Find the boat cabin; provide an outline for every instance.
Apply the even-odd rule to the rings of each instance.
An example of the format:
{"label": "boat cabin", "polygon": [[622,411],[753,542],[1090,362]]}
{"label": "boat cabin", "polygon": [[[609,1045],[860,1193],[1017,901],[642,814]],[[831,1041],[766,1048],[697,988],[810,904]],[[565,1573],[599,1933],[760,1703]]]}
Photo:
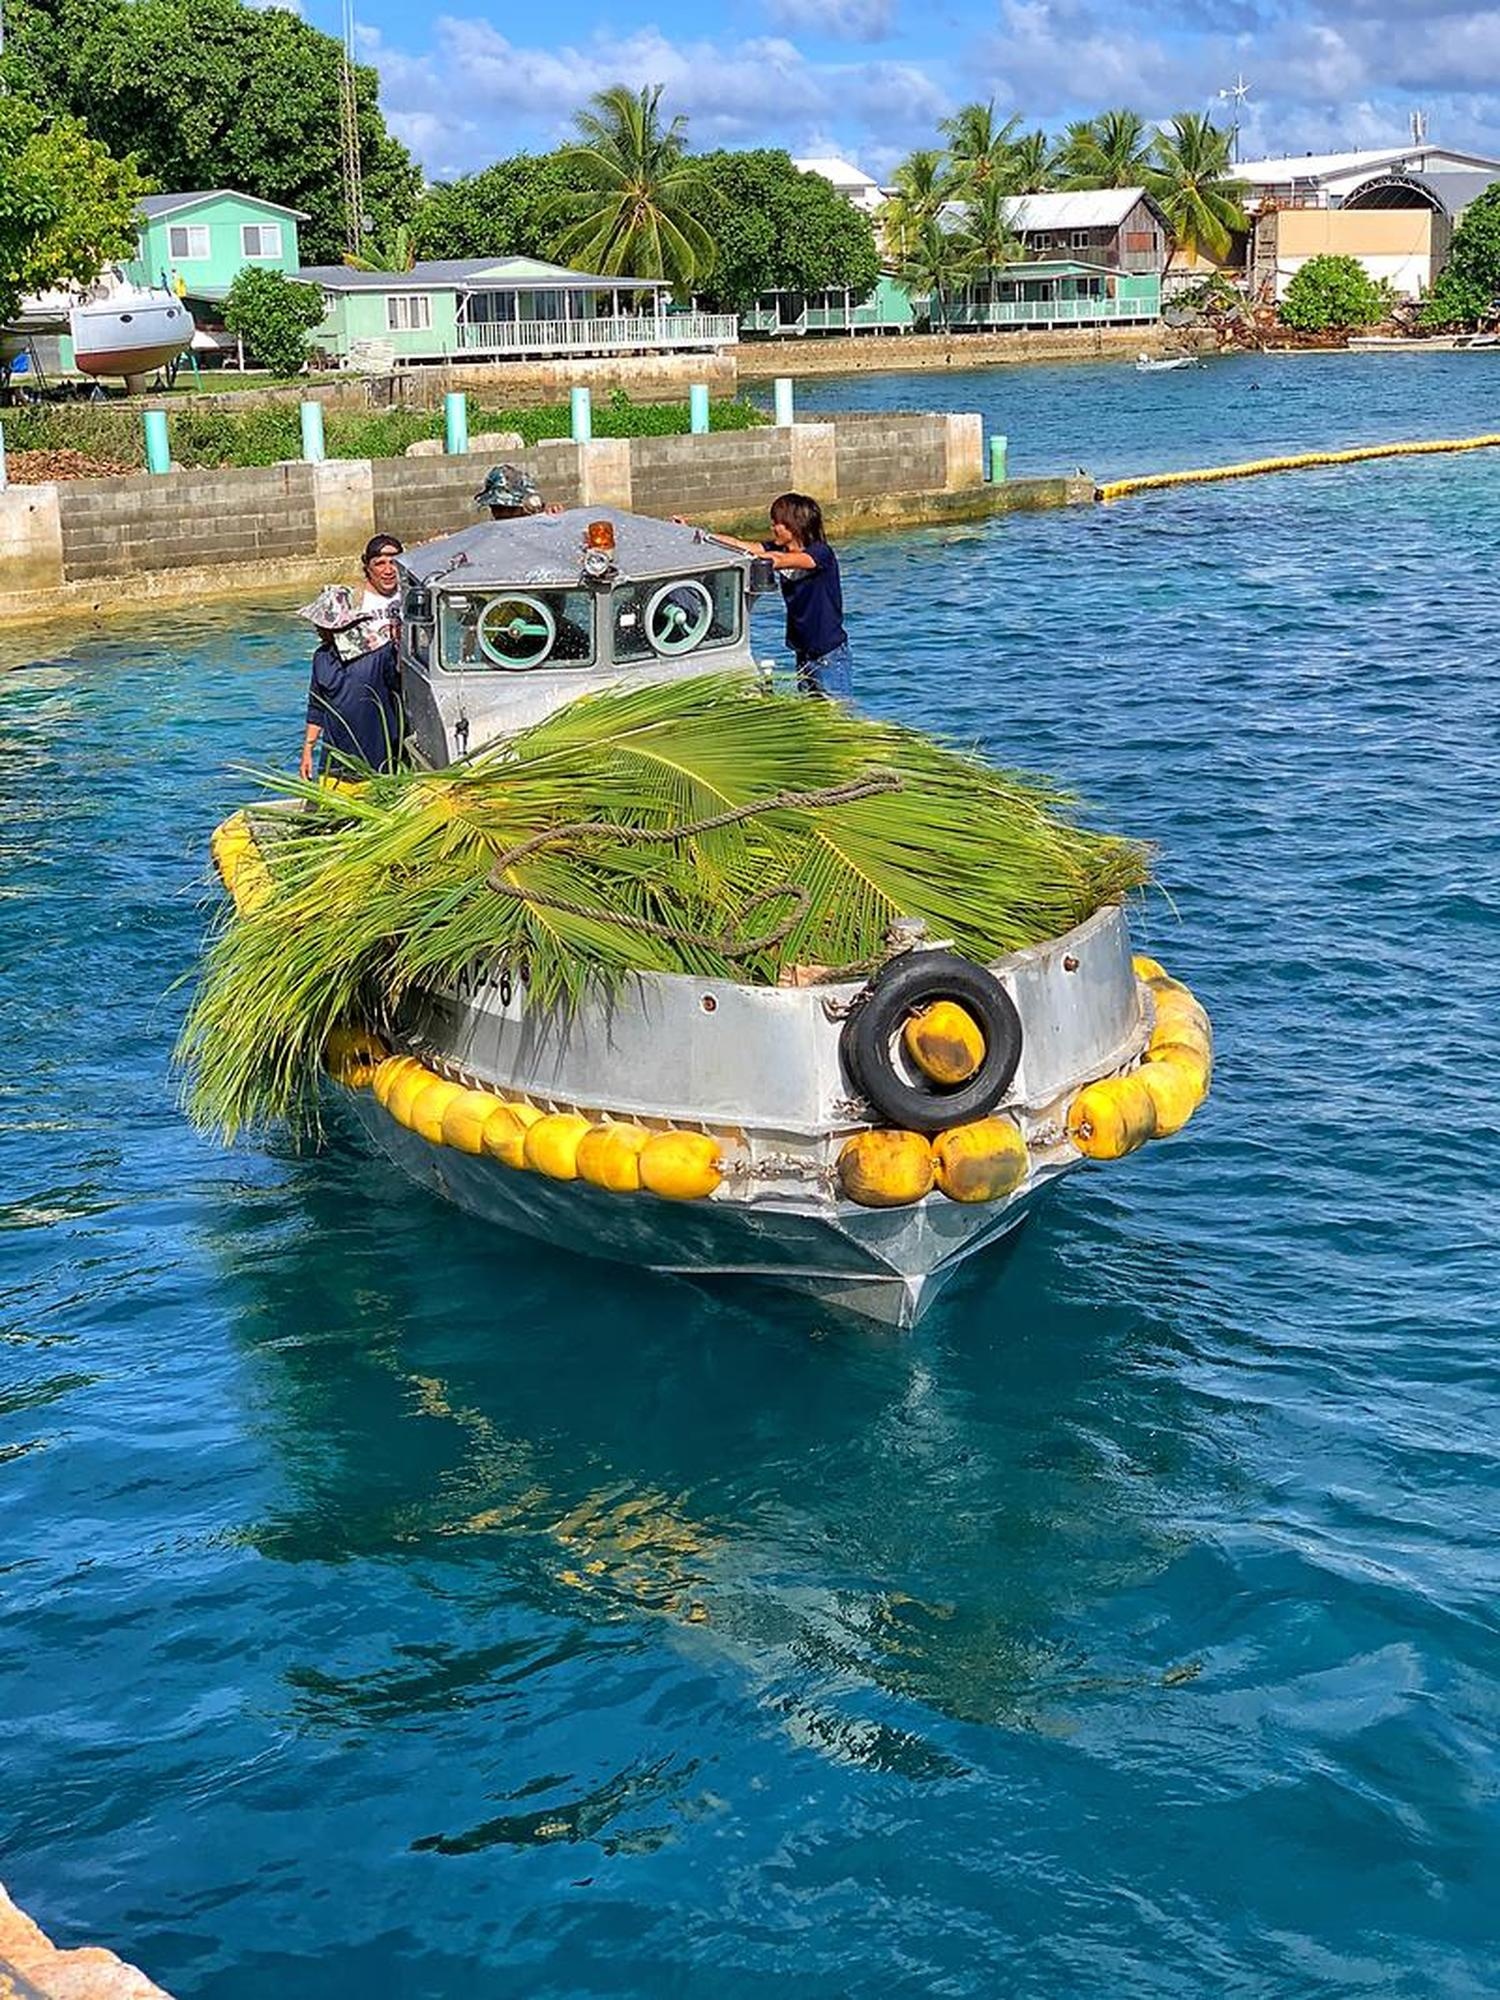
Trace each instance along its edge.
{"label": "boat cabin", "polygon": [[749,600],[756,591],[774,587],[773,566],[730,549],[700,530],[598,506],[481,524],[406,551],[400,562],[402,676],[412,755],[436,768],[535,722],[578,696],[636,676],[657,681],[755,667],[749,644]]}

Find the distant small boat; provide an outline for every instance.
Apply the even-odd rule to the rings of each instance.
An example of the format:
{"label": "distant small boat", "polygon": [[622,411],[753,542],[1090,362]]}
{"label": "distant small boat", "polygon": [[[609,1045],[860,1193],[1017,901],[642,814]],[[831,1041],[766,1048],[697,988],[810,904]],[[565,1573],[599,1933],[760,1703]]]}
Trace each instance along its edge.
{"label": "distant small boat", "polygon": [[1196,357],[1188,356],[1178,356],[1154,358],[1142,352],[1137,358],[1134,365],[1138,372],[1167,372],[1196,366]]}

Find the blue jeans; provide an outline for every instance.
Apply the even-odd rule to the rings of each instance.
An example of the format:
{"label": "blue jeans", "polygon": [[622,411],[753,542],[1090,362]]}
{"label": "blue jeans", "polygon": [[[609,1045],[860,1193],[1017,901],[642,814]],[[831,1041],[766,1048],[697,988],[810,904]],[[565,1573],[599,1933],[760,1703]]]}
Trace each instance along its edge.
{"label": "blue jeans", "polygon": [[810,696],[824,698],[847,698],[852,694],[853,662],[849,645],[845,642],[819,659],[797,661],[797,682],[799,692]]}

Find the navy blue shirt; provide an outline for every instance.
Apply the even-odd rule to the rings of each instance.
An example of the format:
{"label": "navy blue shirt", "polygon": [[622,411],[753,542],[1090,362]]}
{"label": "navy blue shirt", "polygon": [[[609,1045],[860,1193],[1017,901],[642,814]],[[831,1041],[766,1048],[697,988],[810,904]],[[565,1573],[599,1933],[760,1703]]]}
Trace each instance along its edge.
{"label": "navy blue shirt", "polygon": [[396,768],[404,728],[399,696],[399,668],[395,645],[390,643],[345,661],[332,643],[324,643],[314,654],[306,720],[322,729],[321,747],[324,767],[331,759],[360,762],[382,773]]}
{"label": "navy blue shirt", "polygon": [[[848,642],[843,622],[842,591],[838,559],[827,542],[813,542],[802,551],[817,565],[812,569],[779,569],[778,575],[786,607],[786,642],[798,663],[823,658]],[[768,543],[763,546],[772,549],[777,545]]]}

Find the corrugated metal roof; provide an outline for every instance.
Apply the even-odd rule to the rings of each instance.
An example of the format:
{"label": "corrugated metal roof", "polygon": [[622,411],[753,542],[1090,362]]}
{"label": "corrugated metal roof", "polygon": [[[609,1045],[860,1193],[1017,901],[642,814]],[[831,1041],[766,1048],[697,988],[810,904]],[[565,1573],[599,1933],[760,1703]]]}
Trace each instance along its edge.
{"label": "corrugated metal roof", "polygon": [[185,208],[227,198],[251,203],[300,220],[309,219],[306,212],[240,190],[220,188],[220,189],[151,195],[142,198],[139,207],[148,220],[155,220]]}
{"label": "corrugated metal roof", "polygon": [[844,160],[832,157],[793,158],[792,164],[798,171],[817,174],[839,186],[877,187],[877,183],[861,170]]}
{"label": "corrugated metal roof", "polygon": [[405,272],[364,272],[345,265],[306,267],[297,273],[300,280],[334,291],[521,289],[535,287],[560,289],[583,288],[627,291],[671,289],[667,282],[579,273],[562,266],[517,256],[486,259],[435,260],[418,262]]}
{"label": "corrugated metal roof", "polygon": [[1007,219],[1013,229],[1032,232],[1064,229],[1107,228],[1118,227],[1146,192],[1138,186],[1130,188],[1047,192],[1013,197],[1007,204]]}
{"label": "corrugated metal roof", "polygon": [[1405,167],[1417,173],[1440,171],[1451,165],[1500,172],[1500,161],[1423,144],[1339,153],[1295,155],[1238,162],[1233,169],[1236,176],[1257,185],[1276,185],[1297,181],[1320,181],[1387,167]]}

